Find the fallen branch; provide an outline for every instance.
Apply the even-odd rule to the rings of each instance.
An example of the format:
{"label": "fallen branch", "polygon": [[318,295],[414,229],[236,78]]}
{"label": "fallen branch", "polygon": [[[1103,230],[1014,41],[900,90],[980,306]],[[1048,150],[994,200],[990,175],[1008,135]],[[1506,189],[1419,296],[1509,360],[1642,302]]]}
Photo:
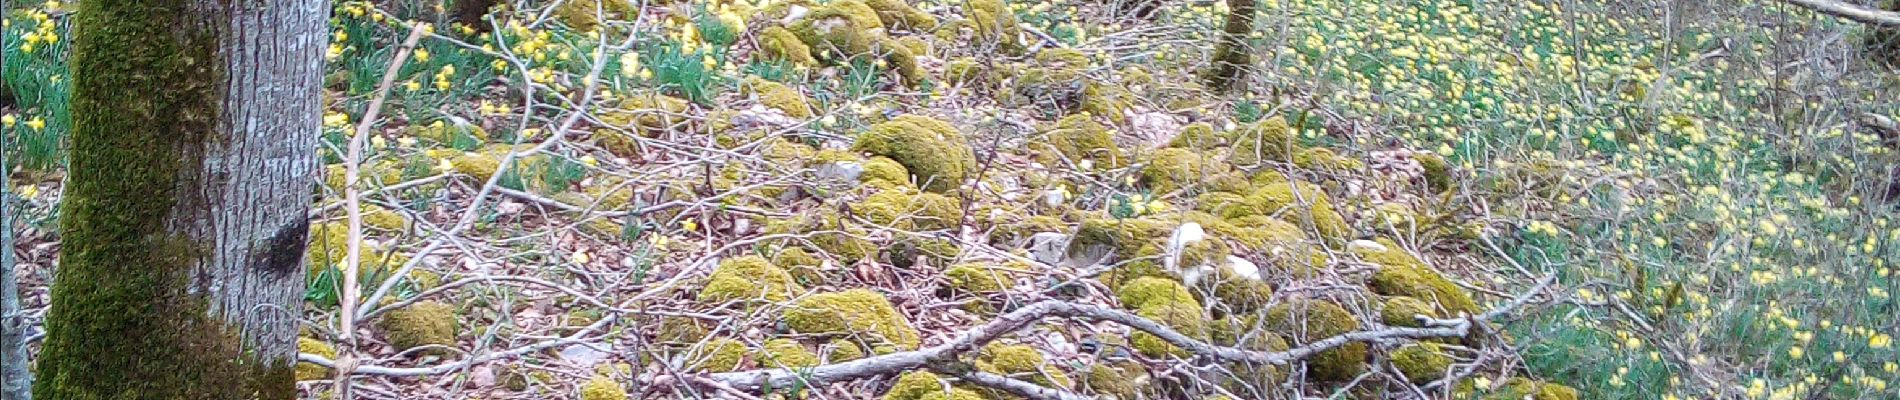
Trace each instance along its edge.
{"label": "fallen branch", "polygon": [[1833,0],[1781,0],[1781,1],[1822,13],[1870,25],[1893,27],[1900,27],[1900,12],[1886,11]]}
{"label": "fallen branch", "polygon": [[1001,390],[1030,400],[1089,400],[1089,398],[1063,390],[1044,387],[1036,384],[999,375],[978,371],[972,371],[955,375],[963,381],[990,388]]}

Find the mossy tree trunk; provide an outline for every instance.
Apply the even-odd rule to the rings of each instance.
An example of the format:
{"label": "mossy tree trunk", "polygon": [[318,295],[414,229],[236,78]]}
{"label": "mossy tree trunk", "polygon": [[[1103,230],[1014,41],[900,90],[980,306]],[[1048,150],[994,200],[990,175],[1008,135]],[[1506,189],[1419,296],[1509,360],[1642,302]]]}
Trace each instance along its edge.
{"label": "mossy tree trunk", "polygon": [[1247,71],[1251,65],[1251,47],[1248,42],[1248,37],[1253,31],[1256,8],[1256,0],[1227,0],[1230,12],[1224,23],[1223,31],[1217,41],[1212,60],[1211,70],[1206,73],[1207,86],[1218,93],[1230,93],[1237,86],[1244,86]]}
{"label": "mossy tree trunk", "polygon": [[324,0],[81,0],[74,29],[71,151],[60,221],[62,245],[34,392],[40,399],[290,399],[296,395],[292,374],[304,271],[301,265],[308,224],[306,216],[317,171],[315,153],[320,124],[320,80],[328,11]]}

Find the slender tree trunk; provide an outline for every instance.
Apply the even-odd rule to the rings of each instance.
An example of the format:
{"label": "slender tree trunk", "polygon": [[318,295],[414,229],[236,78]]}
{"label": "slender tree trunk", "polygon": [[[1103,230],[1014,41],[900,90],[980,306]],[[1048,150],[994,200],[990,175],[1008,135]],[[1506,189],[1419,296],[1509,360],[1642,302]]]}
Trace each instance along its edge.
{"label": "slender tree trunk", "polygon": [[[10,165],[6,159],[8,131],[0,130],[0,400],[31,400],[31,378],[28,368],[26,337],[27,326],[21,305],[17,273],[13,256],[14,249],[12,234],[14,215],[11,199]],[[11,90],[4,82],[0,82],[0,109],[8,108],[12,102]],[[9,10],[7,0],[0,0],[0,11]],[[0,47],[5,47],[4,38],[0,36]],[[0,54],[0,65],[5,65],[4,56]]]}
{"label": "slender tree trunk", "polygon": [[493,6],[497,5],[497,0],[451,0],[452,6],[451,19],[455,22],[469,27],[480,33],[488,33],[491,26],[483,20]]}
{"label": "slender tree trunk", "polygon": [[62,249],[34,391],[43,399],[289,399],[297,395],[292,381],[308,221],[306,215],[315,179],[322,55],[326,43],[327,2],[321,0],[82,0],[74,28],[71,154],[61,218]]}
{"label": "slender tree trunk", "polygon": [[[7,145],[7,132],[0,130],[0,400],[30,400],[31,377],[28,368],[26,337],[27,326],[21,305],[17,273],[14,260],[13,224],[15,213],[11,199],[10,166],[6,159]],[[9,89],[0,84],[0,108],[4,108]],[[0,0],[0,10],[6,10],[6,1]]]}
{"label": "slender tree trunk", "polygon": [[1253,31],[1257,0],[1227,0],[1230,12],[1224,23],[1223,31],[1217,41],[1212,60],[1212,69],[1207,72],[1207,86],[1218,93],[1228,93],[1237,85],[1244,86],[1247,70],[1251,64],[1251,47],[1248,42],[1248,37]]}

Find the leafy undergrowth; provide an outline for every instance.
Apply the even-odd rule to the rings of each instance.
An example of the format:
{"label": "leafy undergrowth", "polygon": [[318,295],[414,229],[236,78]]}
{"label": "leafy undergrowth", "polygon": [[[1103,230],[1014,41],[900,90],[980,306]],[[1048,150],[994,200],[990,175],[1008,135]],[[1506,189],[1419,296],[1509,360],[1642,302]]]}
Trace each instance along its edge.
{"label": "leafy undergrowth", "polygon": [[[1417,325],[1416,314],[1448,319],[1501,307],[1551,273],[1558,282],[1482,334],[1460,339],[1385,340],[1336,348],[1299,363],[1265,368],[1210,361],[1118,323],[1046,320],[963,357],[977,369],[1078,393],[1121,398],[1663,398],[1891,398],[1900,394],[1892,257],[1900,237],[1890,197],[1891,146],[1893,73],[1861,60],[1862,29],[1769,2],[1681,2],[1263,1],[1251,42],[1257,62],[1248,91],[1220,97],[1198,84],[1225,5],[1166,2],[1153,23],[1116,18],[1117,3],[895,1],[639,3],[571,0],[521,10],[495,9],[483,29],[448,22],[434,6],[340,2],[334,11],[327,72],[322,220],[312,226],[304,352],[334,359],[345,248],[343,150],[411,24],[433,23],[398,75],[361,161],[366,248],[360,269],[371,317],[357,327],[364,364],[405,369],[517,353],[423,377],[365,375],[357,394],[405,398],[722,398],[716,388],[678,383],[687,375],[764,368],[809,368],[944,343],[1000,314],[1048,298],[1121,308],[1210,343],[1271,352],[1345,333]],[[44,215],[57,203],[66,12],[52,3],[9,12],[6,83],[22,96],[3,122],[27,161],[14,192]],[[771,391],[779,398],[1003,399],[1010,397],[951,377],[915,373]],[[330,396],[329,370],[307,364],[298,370],[306,396]],[[1191,222],[1207,237],[1170,252],[1170,237]],[[43,277],[52,253],[42,244],[22,261]],[[28,304],[44,306],[43,279],[28,278]]]}

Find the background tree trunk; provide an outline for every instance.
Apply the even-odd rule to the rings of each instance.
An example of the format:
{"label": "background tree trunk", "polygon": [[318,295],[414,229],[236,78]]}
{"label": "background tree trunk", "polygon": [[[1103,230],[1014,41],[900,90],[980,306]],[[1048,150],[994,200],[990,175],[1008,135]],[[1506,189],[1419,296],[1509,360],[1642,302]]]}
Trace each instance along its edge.
{"label": "background tree trunk", "polygon": [[34,390],[41,399],[290,399],[296,395],[292,374],[304,269],[300,266],[307,235],[307,211],[317,169],[315,153],[320,123],[320,76],[326,39],[327,3],[321,0],[82,0],[74,29],[71,162],[61,217],[62,247]]}
{"label": "background tree trunk", "polygon": [[[27,326],[20,301],[20,294],[13,256],[13,240],[12,235],[14,211],[11,200],[10,165],[5,157],[8,147],[7,132],[0,131],[0,400],[30,400],[31,377],[28,368],[26,337]],[[0,82],[0,113],[11,107],[12,91],[4,82]],[[0,11],[9,10],[7,0],[0,0]],[[0,47],[4,47],[4,35],[0,35]],[[5,65],[4,56],[0,54],[0,65]]]}
{"label": "background tree trunk", "polygon": [[1227,0],[1230,11],[1224,23],[1223,31],[1217,41],[1212,60],[1211,70],[1207,74],[1207,87],[1219,93],[1228,93],[1237,85],[1243,85],[1247,70],[1251,63],[1251,47],[1248,42],[1248,37],[1253,30],[1256,11],[1256,0]]}

